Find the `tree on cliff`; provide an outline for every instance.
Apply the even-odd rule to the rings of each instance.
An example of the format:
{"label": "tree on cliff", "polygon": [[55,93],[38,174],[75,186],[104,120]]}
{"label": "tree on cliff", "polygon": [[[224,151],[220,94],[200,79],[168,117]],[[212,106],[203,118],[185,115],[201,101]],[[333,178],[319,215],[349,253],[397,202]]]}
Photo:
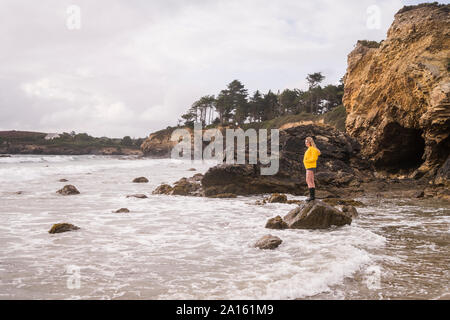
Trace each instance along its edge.
{"label": "tree on cliff", "polygon": [[[212,95],[202,97],[193,103],[187,113],[182,115],[180,121],[184,121],[184,125],[192,126],[194,122],[200,121],[204,124],[218,124],[225,125],[230,123],[230,121],[241,126],[247,119],[253,122],[259,122],[273,119],[280,116],[304,113],[322,114],[342,104],[343,88],[342,80],[338,86],[330,84],[323,88],[319,85],[325,78],[320,71],[307,75],[306,79],[309,85],[308,90],[304,91],[297,89],[286,89],[281,92],[275,93],[270,90],[266,94],[262,94],[258,89],[249,99],[247,90],[239,80],[235,80],[229,83],[226,89],[220,91],[216,98]],[[216,119],[216,112],[218,116]]]}
{"label": "tree on cliff", "polygon": [[239,125],[243,124],[246,119],[248,115],[248,103],[247,99],[248,93],[243,84],[238,80],[234,80],[228,85],[227,90],[229,97],[230,109],[233,113],[233,121],[238,123]]}

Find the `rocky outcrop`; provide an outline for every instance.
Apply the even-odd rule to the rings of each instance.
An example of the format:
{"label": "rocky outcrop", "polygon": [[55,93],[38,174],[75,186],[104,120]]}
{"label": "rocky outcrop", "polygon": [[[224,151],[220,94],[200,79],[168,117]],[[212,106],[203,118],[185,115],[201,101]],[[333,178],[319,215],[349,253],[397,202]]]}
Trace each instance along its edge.
{"label": "rocky outcrop", "polygon": [[357,187],[362,181],[371,180],[371,175],[366,170],[369,166],[358,158],[359,144],[351,137],[329,126],[328,125],[302,125],[280,131],[279,170],[275,175],[260,175],[261,164],[246,165],[223,164],[210,168],[205,174],[201,182],[206,196],[224,193],[232,193],[240,195],[270,193],[289,193],[302,196],[307,189],[305,181],[305,171],[302,160],[306,148],[304,143],[306,136],[312,136],[321,152],[318,162],[318,168],[316,174],[316,189],[326,188],[333,194],[338,193],[341,188],[350,186]]}
{"label": "rocky outcrop", "polygon": [[315,200],[304,204],[290,211],[282,220],[287,223],[289,229],[325,229],[334,226],[342,226],[347,224],[351,224],[352,220],[351,216],[318,200]]}
{"label": "rocky outcrop", "polygon": [[80,193],[76,187],[72,185],[66,185],[61,189],[56,192],[62,195],[73,195],[80,194]]}
{"label": "rocky outcrop", "polygon": [[260,249],[274,249],[278,247],[282,242],[282,241],[279,237],[275,236],[269,234],[264,236],[256,242],[254,246]]}
{"label": "rocky outcrop", "polygon": [[343,101],[347,111],[346,128],[347,133],[358,139],[361,145],[361,155],[371,160],[378,169],[394,172],[402,171],[408,173],[413,177],[428,176],[432,177],[447,159],[450,151],[450,78],[449,74],[450,62],[450,5],[441,5],[435,3],[404,7],[399,11],[387,33],[387,38],[378,45],[365,41],[359,41],[354,49],[348,56],[348,66],[344,81],[345,89]]}
{"label": "rocky outcrop", "polygon": [[145,177],[140,177],[133,179],[132,183],[133,182],[134,183],[147,183],[150,181]]}
{"label": "rocky outcrop", "polygon": [[167,184],[163,184],[157,187],[152,193],[153,194],[179,195],[188,196],[204,196],[203,190],[201,185],[201,181],[204,175],[197,173],[193,177],[187,178],[184,177],[179,180],[175,182],[173,186]]}
{"label": "rocky outcrop", "polygon": [[166,128],[168,129],[161,130],[153,133],[142,143],[141,148],[142,151],[145,156],[149,156],[159,158],[166,158],[170,157],[171,150],[178,142],[170,140],[172,132],[177,128]]}
{"label": "rocky outcrop", "polygon": [[68,223],[61,223],[57,224],[54,224],[48,232],[51,234],[60,233],[77,230],[81,229],[80,228],[72,224]]}

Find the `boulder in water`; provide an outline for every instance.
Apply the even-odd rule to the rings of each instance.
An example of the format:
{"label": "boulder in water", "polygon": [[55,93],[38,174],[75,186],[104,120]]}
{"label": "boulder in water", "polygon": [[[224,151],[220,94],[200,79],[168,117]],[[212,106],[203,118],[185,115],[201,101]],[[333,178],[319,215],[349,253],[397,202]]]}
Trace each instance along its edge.
{"label": "boulder in water", "polygon": [[137,178],[136,178],[131,182],[136,183],[147,183],[150,181],[145,177],[139,177]]}
{"label": "boulder in water", "polygon": [[260,249],[274,249],[278,247],[282,242],[282,241],[279,237],[268,234],[264,236],[256,242],[254,246]]}
{"label": "boulder in water", "polygon": [[152,193],[155,194],[181,195],[188,196],[202,196],[204,195],[202,190],[201,181],[203,177],[202,173],[198,173],[193,176],[189,178],[184,177],[174,183],[173,187],[167,184],[163,184],[157,187]]}
{"label": "boulder in water", "polygon": [[59,179],[59,182],[68,182],[68,180],[64,178],[63,179]]}
{"label": "boulder in water", "polygon": [[80,193],[75,186],[71,185],[66,185],[61,189],[56,192],[63,195],[71,195],[80,194]]}
{"label": "boulder in water", "polygon": [[356,208],[350,205],[344,205],[342,208],[342,212],[343,212],[352,218],[352,219],[357,217],[358,216],[358,212],[357,212]]}
{"label": "boulder in water", "polygon": [[156,188],[152,193],[153,194],[171,194],[171,193],[173,189],[170,185],[166,184],[162,184]]}
{"label": "boulder in water", "polygon": [[267,202],[272,203],[286,203],[287,201],[287,196],[285,194],[273,193],[267,200]]}
{"label": "boulder in water", "polygon": [[290,211],[283,219],[291,229],[325,229],[331,227],[332,225],[341,226],[352,223],[352,218],[348,215],[333,207],[319,200],[315,200],[304,204]]}
{"label": "boulder in water", "polygon": [[265,228],[274,229],[284,229],[288,228],[288,225],[279,215],[275,217],[268,220],[265,226]]}
{"label": "boulder in water", "polygon": [[57,223],[59,224],[54,224],[48,232],[51,234],[59,233],[77,230],[80,229],[80,228],[72,224],[66,223]]}
{"label": "boulder in water", "polygon": [[121,208],[115,211],[113,212],[116,213],[128,213],[131,211],[127,208]]}

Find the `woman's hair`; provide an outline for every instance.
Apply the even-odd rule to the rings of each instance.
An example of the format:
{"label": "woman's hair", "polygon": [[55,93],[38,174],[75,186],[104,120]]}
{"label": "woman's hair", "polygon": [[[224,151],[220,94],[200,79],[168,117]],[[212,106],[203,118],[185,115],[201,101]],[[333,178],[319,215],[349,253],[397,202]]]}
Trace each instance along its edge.
{"label": "woman's hair", "polygon": [[315,148],[320,151],[317,147],[312,137],[307,137],[306,140],[309,144]]}

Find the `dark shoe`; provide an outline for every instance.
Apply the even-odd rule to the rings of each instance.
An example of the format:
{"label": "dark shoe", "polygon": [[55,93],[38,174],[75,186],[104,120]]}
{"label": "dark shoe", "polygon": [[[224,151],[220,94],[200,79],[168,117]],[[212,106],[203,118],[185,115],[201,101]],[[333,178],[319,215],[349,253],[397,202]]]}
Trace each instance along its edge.
{"label": "dark shoe", "polygon": [[310,196],[311,200],[315,200],[315,188],[311,188],[312,194],[311,198]]}
{"label": "dark shoe", "polygon": [[309,202],[313,200],[314,200],[313,191],[312,192],[313,188],[309,188],[309,192],[310,194],[309,198],[308,198],[304,201]]}

